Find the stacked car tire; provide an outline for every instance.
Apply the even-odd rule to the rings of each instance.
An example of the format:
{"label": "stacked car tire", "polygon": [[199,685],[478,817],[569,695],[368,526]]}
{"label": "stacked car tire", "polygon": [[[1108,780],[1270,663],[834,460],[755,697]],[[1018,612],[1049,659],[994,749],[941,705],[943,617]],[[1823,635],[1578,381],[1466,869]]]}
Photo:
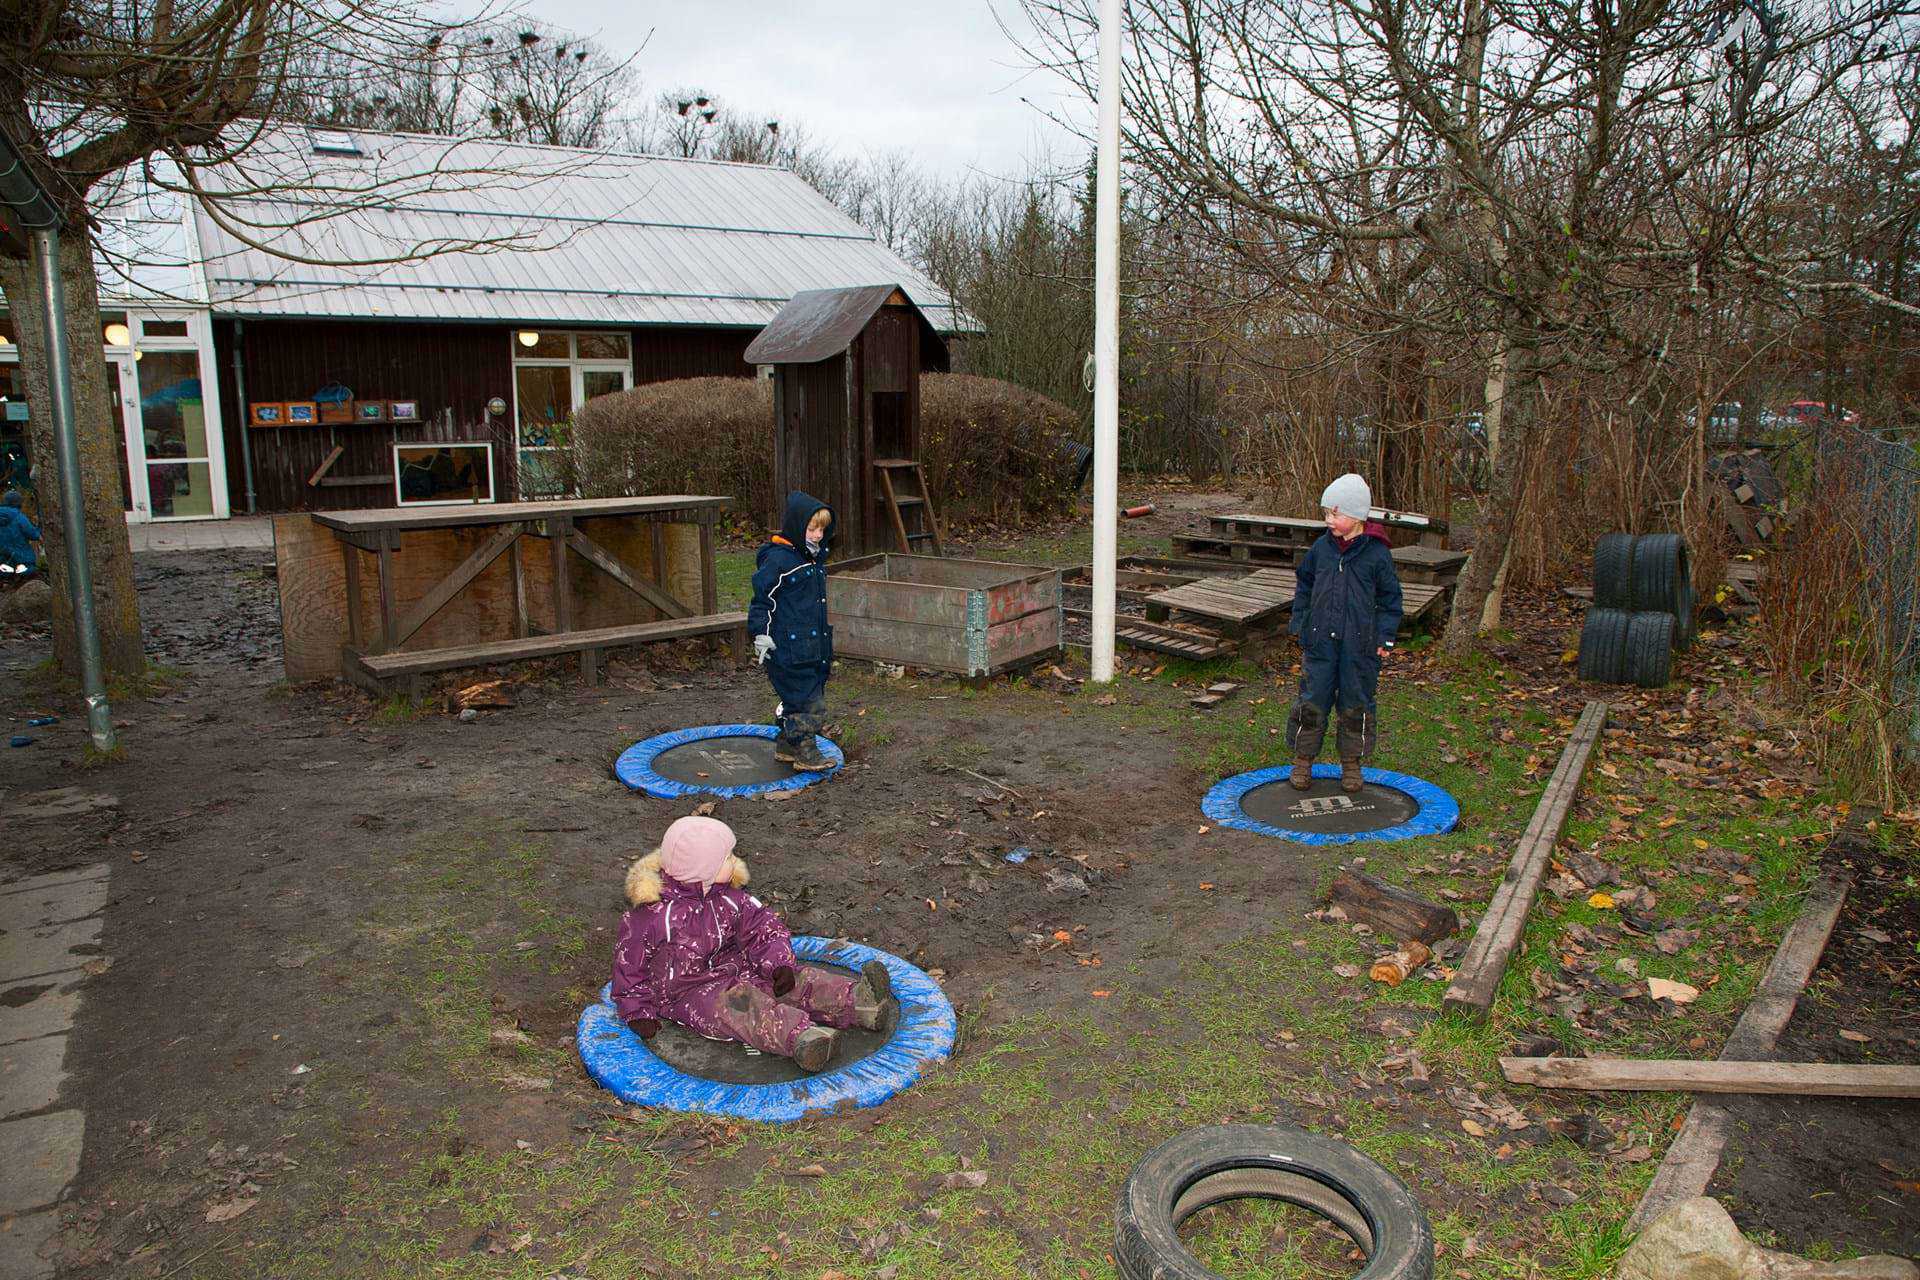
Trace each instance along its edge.
{"label": "stacked car tire", "polygon": [[1674,533],[1657,533],[1644,535],[1610,534],[1600,539],[1594,554],[1593,604],[1584,623],[1578,655],[1580,678],[1598,683],[1631,684],[1652,688],[1662,687],[1670,680],[1673,651],[1690,647],[1695,635],[1696,602],[1686,541]]}

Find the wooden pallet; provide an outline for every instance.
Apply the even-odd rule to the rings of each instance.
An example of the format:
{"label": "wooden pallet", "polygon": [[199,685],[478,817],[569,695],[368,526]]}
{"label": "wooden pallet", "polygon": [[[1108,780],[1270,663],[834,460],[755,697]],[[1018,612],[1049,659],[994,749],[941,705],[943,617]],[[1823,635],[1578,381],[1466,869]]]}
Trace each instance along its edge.
{"label": "wooden pallet", "polygon": [[1243,565],[1270,564],[1293,567],[1303,558],[1310,544],[1254,538],[1233,538],[1204,535],[1174,535],[1171,540],[1176,557],[1230,562]]}
{"label": "wooden pallet", "polygon": [[1208,516],[1210,528],[1215,537],[1227,540],[1248,540],[1310,545],[1326,528],[1325,521],[1244,513]]}
{"label": "wooden pallet", "polygon": [[[1208,660],[1229,655],[1237,651],[1239,645],[1232,640],[1213,634],[1142,621],[1131,617],[1116,618],[1116,640],[1131,647],[1149,650],[1198,661]],[[1066,607],[1063,611],[1066,617],[1090,620],[1092,611]]]}
{"label": "wooden pallet", "polygon": [[1257,631],[1277,629],[1280,619],[1290,612],[1296,579],[1289,569],[1264,569],[1237,579],[1208,579],[1163,591],[1146,602],[1148,621],[1164,621],[1177,613],[1202,619],[1229,637],[1240,638]]}

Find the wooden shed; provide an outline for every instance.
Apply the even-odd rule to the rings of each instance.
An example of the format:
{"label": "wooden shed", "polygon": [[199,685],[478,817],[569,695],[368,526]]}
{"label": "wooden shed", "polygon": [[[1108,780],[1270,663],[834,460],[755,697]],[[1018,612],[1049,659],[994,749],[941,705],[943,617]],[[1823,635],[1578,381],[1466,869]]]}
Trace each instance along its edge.
{"label": "wooden shed", "polygon": [[937,331],[898,285],[885,284],[796,293],[747,349],[746,363],[773,367],[775,510],[769,514],[777,527],[787,492],[800,489],[834,506],[838,523],[833,548],[841,558],[888,551],[940,553],[939,527],[921,462],[920,373],[949,369],[949,351]]}

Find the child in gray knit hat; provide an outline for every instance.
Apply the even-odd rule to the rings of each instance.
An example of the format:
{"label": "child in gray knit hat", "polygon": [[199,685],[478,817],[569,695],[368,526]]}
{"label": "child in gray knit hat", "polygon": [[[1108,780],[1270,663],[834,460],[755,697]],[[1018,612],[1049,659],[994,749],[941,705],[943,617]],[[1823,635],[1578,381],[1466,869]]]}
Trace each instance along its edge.
{"label": "child in gray knit hat", "polygon": [[1392,650],[1402,614],[1402,593],[1383,524],[1370,520],[1371,492],[1363,477],[1349,472],[1326,486],[1321,503],[1328,531],[1314,542],[1297,568],[1291,627],[1303,650],[1302,684],[1289,711],[1286,738],[1295,758],[1289,781],[1298,791],[1310,788],[1312,763],[1322,748],[1329,717],[1337,712],[1336,740],[1342,768],[1341,788],[1348,793],[1358,792],[1363,782],[1362,762],[1372,754],[1376,741],[1375,693],[1381,663]]}

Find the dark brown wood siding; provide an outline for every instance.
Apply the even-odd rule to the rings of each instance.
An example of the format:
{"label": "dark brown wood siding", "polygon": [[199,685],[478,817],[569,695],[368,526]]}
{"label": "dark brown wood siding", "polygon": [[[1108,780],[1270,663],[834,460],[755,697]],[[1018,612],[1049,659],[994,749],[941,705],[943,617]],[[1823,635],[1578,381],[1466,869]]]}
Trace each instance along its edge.
{"label": "dark brown wood siding", "polygon": [[758,330],[645,328],[633,330],[634,380],[636,385],[686,378],[713,376],[751,376],[755,369],[744,361],[744,352]]}
{"label": "dark brown wood siding", "polygon": [[[394,506],[391,448],[396,441],[489,441],[493,446],[496,494],[503,500],[516,496],[512,411],[496,420],[486,414],[486,401],[496,396],[513,403],[512,326],[376,321],[246,320],[242,326],[246,393],[249,402],[308,400],[322,387],[338,381],[362,399],[417,399],[423,421],[404,424],[345,424],[247,430],[248,408],[237,397],[233,365],[235,322],[222,320],[214,325],[232,510],[244,513],[246,485],[240,432],[249,430],[257,508],[264,513]],[[754,330],[644,328],[631,330],[635,385],[699,376],[752,376],[743,356]],[[349,486],[308,485],[308,481],[337,444],[344,449],[327,473],[333,477],[379,477],[379,483]]]}
{"label": "dark brown wood siding", "polygon": [[860,554],[848,548],[858,544],[858,530],[850,527],[860,499],[853,485],[855,458],[847,448],[847,397],[848,357],[841,355],[812,364],[779,366],[776,370],[775,401],[776,406],[775,511],[768,512],[771,528],[779,528],[787,492],[800,489],[833,506],[843,525],[834,534],[837,554]]}
{"label": "dark brown wood siding", "polygon": [[[512,488],[511,418],[489,420],[485,407],[489,398],[512,396],[510,330],[504,326],[442,325],[371,321],[247,321],[243,323],[241,349],[248,402],[310,400],[321,387],[337,382],[350,388],[357,399],[417,399],[422,420],[416,423],[323,425],[246,429],[247,410],[234,392],[234,323],[216,322],[215,338],[223,395],[230,498],[234,511],[245,511],[245,481],[239,432],[247,430],[252,453],[257,508],[265,513],[395,506],[391,445],[415,441],[487,441],[493,444],[496,493],[505,498]],[[350,486],[308,485],[308,480],[337,445],[344,450],[327,472],[334,478],[365,477],[369,483]]]}

